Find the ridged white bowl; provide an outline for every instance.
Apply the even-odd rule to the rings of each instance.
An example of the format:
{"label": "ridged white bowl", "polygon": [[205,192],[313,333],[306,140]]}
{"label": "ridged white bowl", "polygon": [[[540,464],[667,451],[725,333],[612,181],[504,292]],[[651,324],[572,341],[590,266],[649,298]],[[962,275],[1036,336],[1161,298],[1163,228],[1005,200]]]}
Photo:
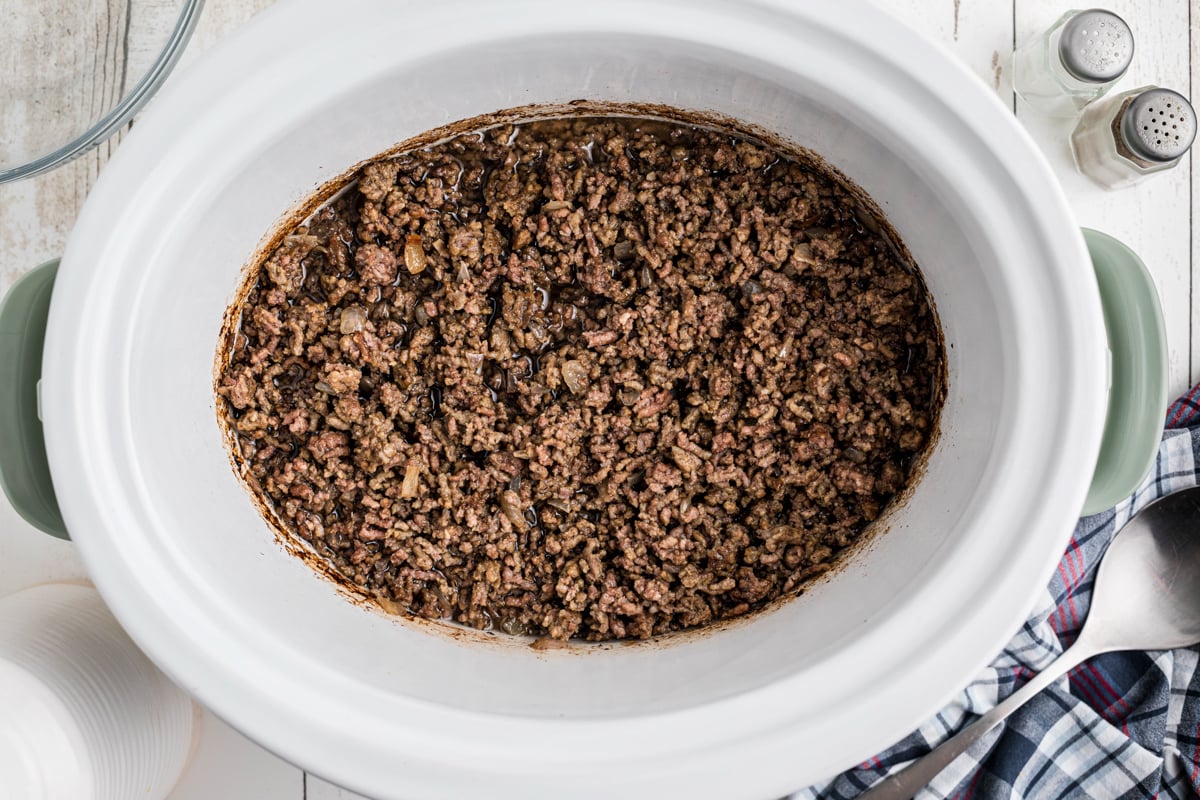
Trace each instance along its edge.
{"label": "ridged white bowl", "polygon": [[171,683],[128,638],[95,590],[79,585],[51,584],[31,588],[0,599],[0,797],[16,800],[162,800],[174,786],[189,756],[194,726],[194,708],[188,696]]}

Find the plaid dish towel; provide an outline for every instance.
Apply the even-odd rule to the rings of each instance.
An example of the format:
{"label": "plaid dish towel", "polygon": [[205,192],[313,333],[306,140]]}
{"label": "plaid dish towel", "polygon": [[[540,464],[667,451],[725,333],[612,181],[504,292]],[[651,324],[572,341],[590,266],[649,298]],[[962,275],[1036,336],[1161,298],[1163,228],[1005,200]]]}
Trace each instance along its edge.
{"label": "plaid dish towel", "polygon": [[[1196,648],[1164,652],[1128,652],[1100,655],[1072,670],[1067,677],[1045,691],[980,740],[917,795],[917,800],[940,798],[1010,799],[1075,798],[1172,798],[1194,800],[1200,796],[1200,673]],[[1088,611],[1095,569],[1112,536],[1134,513],[1159,496],[1196,485],[1200,479],[1200,383],[1171,406],[1154,470],[1134,495],[1111,510],[1080,520],[1057,572],[1025,625],[992,664],[932,719],[884,753],[824,783],[797,792],[792,798],[808,800],[849,800],[889,773],[922,755],[998,703],[1043,668],[1073,642]]]}

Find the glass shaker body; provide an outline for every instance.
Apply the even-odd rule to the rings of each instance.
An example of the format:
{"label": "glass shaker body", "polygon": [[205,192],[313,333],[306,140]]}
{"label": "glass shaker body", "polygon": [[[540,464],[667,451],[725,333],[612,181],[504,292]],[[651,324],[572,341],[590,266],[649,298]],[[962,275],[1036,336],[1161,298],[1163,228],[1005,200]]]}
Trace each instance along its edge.
{"label": "glass shaker body", "polygon": [[1107,10],[1067,11],[1047,31],[1022,45],[1014,52],[1013,71],[1014,90],[1032,107],[1050,116],[1069,117],[1105,93],[1121,78],[1133,58],[1133,34],[1121,18]]}
{"label": "glass shaker body", "polygon": [[1086,109],[1071,136],[1071,148],[1077,170],[1105,188],[1113,189],[1131,185],[1155,173],[1170,169],[1179,164],[1192,143],[1196,130],[1196,118],[1190,102],[1174,91],[1148,86],[1124,92],[1096,103]]}

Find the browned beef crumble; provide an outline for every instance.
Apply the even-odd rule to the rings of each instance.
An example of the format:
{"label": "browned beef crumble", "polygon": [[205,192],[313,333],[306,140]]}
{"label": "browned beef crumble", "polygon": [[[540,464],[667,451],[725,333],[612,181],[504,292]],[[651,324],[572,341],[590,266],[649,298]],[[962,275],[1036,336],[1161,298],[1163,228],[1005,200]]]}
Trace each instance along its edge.
{"label": "browned beef crumble", "polygon": [[817,167],[722,131],[635,118],[581,117],[492,128],[366,165],[352,188],[293,232],[261,263],[218,385],[246,473],[282,520],[350,581],[390,609],[515,634],[596,640],[651,636],[741,615],[798,589],[829,566],[905,485],[915,456],[928,444],[938,409],[942,354],[935,319],[922,284],[850,192]]}

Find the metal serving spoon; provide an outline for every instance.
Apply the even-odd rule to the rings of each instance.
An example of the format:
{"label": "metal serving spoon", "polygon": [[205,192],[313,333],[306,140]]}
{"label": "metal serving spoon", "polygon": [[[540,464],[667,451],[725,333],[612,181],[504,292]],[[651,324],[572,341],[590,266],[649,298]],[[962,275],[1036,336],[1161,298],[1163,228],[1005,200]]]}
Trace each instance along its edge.
{"label": "metal serving spoon", "polygon": [[1100,564],[1086,621],[1075,643],[1044,670],[982,717],[917,761],[861,795],[859,800],[908,800],[978,739],[1073,667],[1094,656],[1107,652],[1130,650],[1166,650],[1200,643],[1200,487],[1193,487],[1155,500],[1126,524],[1111,543]]}

